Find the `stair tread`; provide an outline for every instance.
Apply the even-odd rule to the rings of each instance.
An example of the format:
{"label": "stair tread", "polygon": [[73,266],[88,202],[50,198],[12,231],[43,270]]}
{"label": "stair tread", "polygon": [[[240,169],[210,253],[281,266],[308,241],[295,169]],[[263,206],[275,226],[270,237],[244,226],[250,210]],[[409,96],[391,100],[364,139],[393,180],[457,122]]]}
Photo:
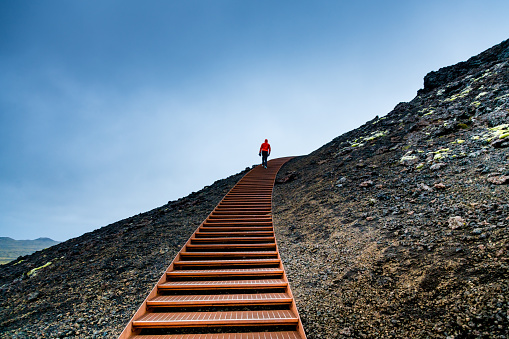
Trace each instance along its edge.
{"label": "stair tread", "polygon": [[218,227],[212,226],[204,225],[199,227],[199,232],[203,233],[220,232],[229,232],[233,230],[238,231],[250,232],[259,231],[269,231],[267,232],[273,231],[273,227],[271,226],[241,226],[243,227],[235,226],[216,226]]}
{"label": "stair tread", "polygon": [[188,264],[222,264],[233,264],[237,263],[241,264],[243,263],[247,264],[254,263],[279,263],[280,261],[281,260],[275,258],[273,259],[252,259],[220,260],[194,260],[178,261],[174,263],[179,265]]}
{"label": "stair tread", "polygon": [[253,241],[257,243],[255,244],[261,244],[265,243],[270,244],[275,244],[275,237],[233,237],[219,238],[221,237],[215,238],[197,238],[195,237],[191,239],[191,243],[196,242],[201,244],[205,242],[212,242],[217,243],[223,241],[228,242],[228,244],[235,244],[235,241],[238,241],[242,243]]}
{"label": "stair tread", "polygon": [[277,251],[250,251],[230,252],[218,251],[216,252],[181,252],[180,254],[184,256],[217,256],[221,256],[223,255],[228,256],[232,255],[233,256],[254,255],[277,255]]}
{"label": "stair tread", "polygon": [[248,249],[250,250],[260,248],[267,249],[276,248],[276,243],[269,243],[261,244],[189,244],[186,246],[186,250],[207,250],[236,249]]}
{"label": "stair tread", "polygon": [[169,289],[174,288],[178,289],[183,288],[225,288],[229,287],[244,288],[244,287],[249,288],[254,287],[267,286],[282,287],[287,286],[287,282],[282,279],[257,279],[253,280],[225,280],[215,281],[217,280],[209,281],[172,281],[159,284],[157,288],[165,289]]}
{"label": "stair tread", "polygon": [[214,326],[212,325],[246,326],[253,325],[258,326],[262,325],[289,324],[296,324],[298,319],[290,310],[264,310],[262,311],[242,311],[220,312],[178,312],[156,313],[147,313],[139,319],[133,321],[134,327],[151,327],[155,326],[160,327],[189,326]]}
{"label": "stair tread", "polygon": [[266,211],[268,215],[271,211],[271,207],[269,206],[248,207],[235,205],[227,205],[229,206],[223,205],[218,205],[215,209],[215,211],[223,211],[221,212],[232,210],[240,210],[243,212],[264,211]]}
{"label": "stair tread", "polygon": [[268,224],[272,224],[272,219],[256,220],[248,220],[228,219],[209,219],[203,223],[208,224],[223,224],[221,223],[228,224],[240,225],[247,224],[249,225],[254,224],[264,224],[262,225]]}
{"label": "stair tread", "polygon": [[237,216],[252,215],[261,216],[270,215],[270,209],[262,208],[257,209],[239,210],[233,210],[231,211],[226,208],[224,208],[219,210],[215,209],[212,213],[212,215],[221,216]]}
{"label": "stair tread", "polygon": [[254,304],[255,302],[260,303],[286,302],[290,303],[292,299],[287,293],[255,293],[253,294],[229,294],[207,295],[180,295],[158,296],[148,301],[148,305],[150,306],[178,304],[178,305],[189,304],[196,306],[211,304],[216,305],[221,304],[244,303]]}
{"label": "stair tread", "polygon": [[214,221],[210,222],[211,221],[207,221],[203,223],[203,226],[216,227],[261,227],[268,226],[272,227],[273,225],[272,221],[261,221],[257,222],[253,221],[241,221],[237,222],[233,221],[226,221],[218,222]]}
{"label": "stair tread", "polygon": [[283,331],[279,332],[263,332],[241,333],[231,333],[187,334],[159,335],[136,335],[131,337],[130,339],[301,339],[301,338],[296,331]]}
{"label": "stair tread", "polygon": [[215,215],[213,214],[207,218],[207,221],[212,222],[212,221],[216,222],[226,222],[233,221],[237,222],[244,221],[271,221],[273,220],[271,216],[269,215],[232,215],[228,217],[226,217],[223,215]]}
{"label": "stair tread", "polygon": [[274,265],[282,263],[279,259],[274,258],[272,259],[247,259],[225,260],[192,260],[176,261],[174,265],[183,266],[197,266],[195,265],[204,266],[215,266],[238,265]]}
{"label": "stair tread", "polygon": [[233,236],[231,237],[245,235],[249,236],[253,236],[257,235],[261,237],[263,234],[263,237],[268,237],[266,236],[272,237],[274,236],[274,232],[273,230],[267,231],[232,231],[234,230],[227,232],[201,232],[198,230],[199,231],[195,233],[195,236],[209,236],[218,237],[225,236],[225,238],[228,238],[228,235]]}
{"label": "stair tread", "polygon": [[216,275],[227,274],[250,275],[254,275],[268,273],[277,274],[281,274],[285,271],[281,268],[253,268],[247,269],[225,269],[203,270],[178,270],[168,271],[166,275],[210,275],[214,274]]}

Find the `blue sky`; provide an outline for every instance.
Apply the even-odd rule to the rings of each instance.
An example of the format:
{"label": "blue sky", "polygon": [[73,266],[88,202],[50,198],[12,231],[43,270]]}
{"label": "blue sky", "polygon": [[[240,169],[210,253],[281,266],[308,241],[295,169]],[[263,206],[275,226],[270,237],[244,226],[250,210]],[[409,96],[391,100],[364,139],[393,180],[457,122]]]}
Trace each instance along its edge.
{"label": "blue sky", "polygon": [[339,135],[359,126],[376,115],[385,116],[398,102],[411,100],[422,85],[423,77],[430,71],[462,61],[509,38],[509,1],[268,1],[262,0],[112,1],[35,1],[0,1],[0,235],[20,239],[43,237],[65,240],[174,200],[259,162],[258,147],[266,137],[271,142],[274,157],[308,154]]}

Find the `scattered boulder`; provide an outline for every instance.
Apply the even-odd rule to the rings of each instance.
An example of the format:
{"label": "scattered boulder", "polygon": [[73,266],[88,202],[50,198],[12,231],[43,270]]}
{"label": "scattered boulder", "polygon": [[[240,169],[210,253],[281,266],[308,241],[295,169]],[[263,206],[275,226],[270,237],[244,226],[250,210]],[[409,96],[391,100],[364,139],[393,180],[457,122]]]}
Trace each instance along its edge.
{"label": "scattered boulder", "polygon": [[509,176],[503,175],[499,176],[494,176],[487,178],[487,181],[493,184],[497,185],[508,184],[509,182]]}
{"label": "scattered boulder", "polygon": [[282,184],[291,182],[297,179],[298,176],[296,171],[291,171],[286,173],[285,174],[282,178],[277,178],[275,181],[276,184]]}
{"label": "scattered boulder", "polygon": [[432,191],[432,188],[427,185],[423,183],[420,183],[417,185],[419,189],[427,191]]}
{"label": "scattered boulder", "polygon": [[363,187],[370,187],[374,185],[373,181],[372,180],[368,180],[363,182],[358,186]]}
{"label": "scattered boulder", "polygon": [[417,156],[413,155],[409,152],[400,159],[400,164],[404,166],[411,166],[416,164],[419,162],[419,158]]}
{"label": "scattered boulder", "polygon": [[440,190],[446,189],[446,185],[442,183],[436,183],[438,184],[434,184],[434,188]]}
{"label": "scattered boulder", "polygon": [[444,163],[436,163],[430,166],[430,168],[431,170],[436,171],[442,168],[443,167],[448,166]]}
{"label": "scattered boulder", "polygon": [[460,216],[453,216],[455,217],[450,217],[448,220],[449,228],[453,229],[453,230],[461,228],[466,224],[465,220]]}
{"label": "scattered boulder", "polygon": [[498,139],[494,140],[491,144],[492,147],[499,148],[504,148],[509,147],[509,138],[504,138],[502,139]]}
{"label": "scattered boulder", "polygon": [[40,294],[40,292],[35,292],[30,294],[29,294],[27,298],[27,301],[30,302],[35,300],[39,298]]}

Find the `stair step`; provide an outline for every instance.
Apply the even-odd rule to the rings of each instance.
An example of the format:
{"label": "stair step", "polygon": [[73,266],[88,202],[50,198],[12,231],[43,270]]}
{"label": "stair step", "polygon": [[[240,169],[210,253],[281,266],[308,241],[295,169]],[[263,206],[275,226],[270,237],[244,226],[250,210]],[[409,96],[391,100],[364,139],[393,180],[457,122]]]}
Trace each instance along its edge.
{"label": "stair step", "polygon": [[244,192],[231,193],[226,195],[223,199],[222,201],[233,200],[243,200],[241,201],[250,200],[255,200],[259,201],[266,202],[266,201],[271,202],[271,194],[263,193],[265,194],[253,193],[249,193],[248,191],[244,191]]}
{"label": "stair step", "polygon": [[132,339],[301,339],[297,331],[282,331],[280,332],[263,332],[241,333],[226,333],[204,334],[185,334],[163,335],[136,335],[129,338]]}
{"label": "stair step", "polygon": [[[221,201],[216,207],[216,209],[218,208],[225,207],[225,203],[234,204],[242,204],[245,202],[258,202],[256,201],[261,199],[249,198],[238,198],[232,199],[234,198],[230,199],[229,199]],[[272,199],[261,200],[261,204],[257,203],[257,204],[249,207],[252,209],[259,209],[266,208],[267,205],[271,205],[272,203]],[[243,213],[250,211],[248,210]]]}
{"label": "stair step", "polygon": [[259,194],[266,194],[271,192],[271,182],[267,182],[261,181],[264,179],[258,178],[253,178],[256,180],[252,182],[239,182],[228,194],[246,193]]}
{"label": "stair step", "polygon": [[254,289],[283,288],[287,287],[287,283],[282,279],[258,279],[254,280],[243,280],[199,281],[174,281],[158,284],[158,290],[207,290],[230,289]]}
{"label": "stair step", "polygon": [[252,268],[250,269],[227,269],[205,270],[176,270],[170,271],[166,273],[167,277],[181,278],[182,277],[227,277],[250,276],[263,276],[282,275],[285,271],[281,268]]}
{"label": "stair step", "polygon": [[247,216],[252,215],[261,216],[265,216],[269,215],[269,211],[266,209],[250,209],[245,211],[243,210],[230,210],[226,209],[218,210],[217,209],[212,212],[212,215],[215,215],[223,217],[238,216]]}
{"label": "stair step", "polygon": [[269,214],[271,209],[269,208],[244,208],[240,207],[234,208],[216,207],[216,208],[213,213],[222,214],[220,213],[229,214],[238,214],[242,215],[242,213],[249,214],[265,215]]}
{"label": "stair step", "polygon": [[246,311],[224,312],[182,312],[160,313],[147,313],[139,319],[133,321],[134,328],[162,328],[185,327],[231,326],[265,326],[270,325],[274,326],[297,325],[298,319],[290,310],[275,310],[271,311]]}
{"label": "stair step", "polygon": [[278,305],[288,305],[292,302],[292,298],[287,293],[257,293],[253,294],[230,294],[208,295],[180,295],[158,296],[151,300],[147,301],[147,306],[152,307],[185,307],[236,306],[251,305],[255,306]]}
{"label": "stair step", "polygon": [[243,259],[239,260],[211,260],[189,261],[177,261],[173,264],[178,267],[196,267],[229,266],[245,266],[249,265],[253,266],[274,265],[280,265],[280,259]]}
{"label": "stair step", "polygon": [[234,205],[235,206],[226,206],[221,204],[216,207],[214,211],[236,211],[248,213],[264,211],[268,215],[271,211],[271,206],[250,206],[250,207]]}
{"label": "stair step", "polygon": [[263,332],[241,333],[225,333],[203,334],[186,334],[164,335],[136,335],[129,338],[132,339],[301,339],[301,338],[296,331],[282,331],[280,332]]}
{"label": "stair step", "polygon": [[271,187],[271,183],[267,182],[262,182],[257,179],[256,180],[258,181],[254,181],[249,183],[240,183],[240,182],[226,195],[239,194],[239,193],[246,194],[269,194],[270,197]]}
{"label": "stair step", "polygon": [[[245,227],[235,227],[235,231],[272,231],[274,227],[270,226],[249,226]],[[199,231],[202,232],[227,232],[232,230],[232,227],[218,227],[204,226],[200,226]]]}
{"label": "stair step", "polygon": [[262,195],[247,197],[240,195],[235,195],[237,196],[232,196],[224,198],[220,203],[219,206],[223,206],[226,204],[246,204],[262,206],[265,205],[271,205],[272,201],[271,196],[269,195]]}
{"label": "stair step", "polygon": [[248,187],[247,185],[243,187],[237,187],[227,194],[226,197],[243,196],[253,196],[258,197],[271,198],[271,189],[267,187],[268,188],[260,187],[258,184],[258,187],[253,187],[253,185],[249,185]]}
{"label": "stair step", "polygon": [[249,221],[250,220],[254,221],[261,220],[272,220],[272,217],[269,215],[263,215],[249,214],[241,215],[243,214],[235,215],[218,215],[213,214],[209,215],[208,220],[220,220],[222,219],[227,220],[231,220],[236,219]]}
{"label": "stair step", "polygon": [[227,220],[221,219],[223,220],[208,220],[203,223],[204,226],[223,227],[234,227],[241,226],[239,227],[256,226],[268,226],[272,227],[273,223],[272,224],[272,220],[262,221],[243,221],[231,220]]}
{"label": "stair step", "polygon": [[198,251],[209,250],[243,250],[264,249],[269,249],[276,250],[276,243],[268,244],[190,244],[186,245],[186,251],[194,250]]}
{"label": "stair step", "polygon": [[247,202],[235,202],[231,201],[233,202],[224,202],[219,205],[218,208],[243,208],[247,209],[252,208],[261,209],[265,208],[270,209],[271,207],[271,203],[261,203],[251,202],[253,203]]}
{"label": "stair step", "polygon": [[268,218],[266,215],[259,217],[254,217],[244,218],[240,217],[230,218],[216,217],[212,216],[207,218],[206,223],[256,223],[265,222],[272,223],[272,218]]}
{"label": "stair step", "polygon": [[274,236],[274,231],[273,230],[269,231],[248,231],[238,232],[234,231],[228,232],[201,232],[199,231],[194,234],[198,238],[219,237],[219,238],[226,237],[240,237],[244,236],[248,237],[252,237],[256,236],[261,237]]}
{"label": "stair step", "polygon": [[257,243],[275,243],[275,237],[238,237],[234,238],[233,236],[229,238],[192,238],[190,243],[197,243],[201,244],[210,243],[225,243],[229,244],[242,243],[250,242]]}
{"label": "stair step", "polygon": [[277,257],[277,251],[260,251],[256,252],[180,252],[180,259],[187,259],[191,260],[194,258],[209,258],[211,259],[216,257],[221,259],[226,258],[243,258],[266,257]]}

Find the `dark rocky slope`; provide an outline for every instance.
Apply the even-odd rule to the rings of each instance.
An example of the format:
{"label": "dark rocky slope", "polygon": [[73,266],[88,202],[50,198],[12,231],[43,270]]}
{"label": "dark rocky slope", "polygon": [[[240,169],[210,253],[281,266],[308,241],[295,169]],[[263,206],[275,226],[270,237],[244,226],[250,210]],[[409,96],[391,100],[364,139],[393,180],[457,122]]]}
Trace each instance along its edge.
{"label": "dark rocky slope", "polygon": [[[509,203],[506,183],[509,179],[508,139],[509,89],[509,40],[465,62],[426,75],[424,87],[412,102],[400,104],[384,118],[376,118],[357,129],[340,136],[310,155],[294,159],[281,170],[274,196],[274,217],[279,246],[309,339],[359,337],[504,338],[508,336],[508,220]],[[240,177],[240,173],[175,202],[119,222],[0,267],[0,337],[5,338],[115,338],[192,232]]]}
{"label": "dark rocky slope", "polygon": [[509,198],[507,184],[509,180],[509,65],[509,40],[468,61],[430,73],[425,79],[425,87],[413,101],[400,104],[384,118],[376,118],[357,129],[343,135],[308,156],[295,159],[281,170],[279,179],[290,179],[276,188],[274,214],[279,246],[309,338],[383,337],[414,338],[508,338],[509,334]]}

